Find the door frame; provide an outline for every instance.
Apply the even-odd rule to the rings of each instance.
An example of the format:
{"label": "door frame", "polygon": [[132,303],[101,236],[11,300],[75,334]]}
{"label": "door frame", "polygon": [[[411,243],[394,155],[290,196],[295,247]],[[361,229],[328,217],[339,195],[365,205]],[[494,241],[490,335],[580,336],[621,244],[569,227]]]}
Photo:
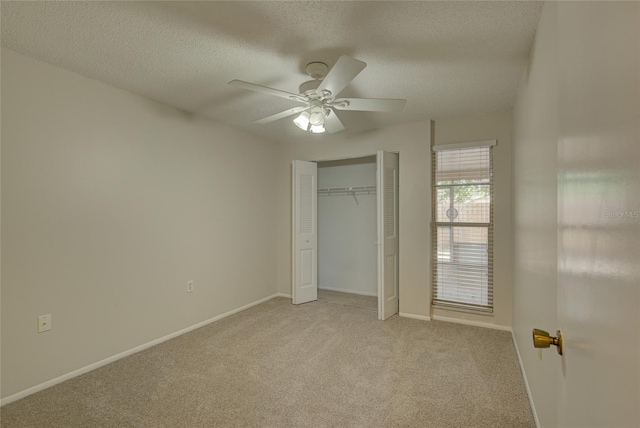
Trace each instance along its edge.
{"label": "door frame", "polygon": [[[292,232],[291,240],[292,250],[291,254],[292,272],[291,280],[292,294],[295,284],[294,282],[296,274],[294,260],[294,255],[295,245],[294,241],[296,238],[294,230],[295,226],[295,206],[293,196],[295,189],[295,183],[291,182],[292,192],[291,208],[292,216],[290,223]],[[295,159],[291,161],[292,167],[295,160],[301,160],[316,163],[367,158],[372,157],[377,165],[377,160],[378,150],[372,153],[350,156],[331,158],[311,159]],[[384,314],[381,314],[381,301],[384,297],[384,293],[381,293],[380,286],[381,281],[379,277],[380,273],[379,267],[377,267],[377,296],[378,300],[377,311],[379,320],[384,320]],[[378,230],[383,219],[379,216],[378,208],[376,208],[376,219]],[[377,233],[375,244],[378,249],[380,248],[379,235]],[[400,286],[399,282],[400,264],[398,261],[398,296]],[[399,221],[400,207],[398,203],[397,212],[397,218]],[[398,155],[398,161],[400,155],[399,151],[387,151]],[[376,196],[378,193],[378,180],[376,175]],[[376,167],[376,174],[378,174],[378,167]],[[317,206],[317,194],[316,196],[316,208]],[[378,256],[377,263],[379,263]],[[317,280],[316,285],[317,288]]]}

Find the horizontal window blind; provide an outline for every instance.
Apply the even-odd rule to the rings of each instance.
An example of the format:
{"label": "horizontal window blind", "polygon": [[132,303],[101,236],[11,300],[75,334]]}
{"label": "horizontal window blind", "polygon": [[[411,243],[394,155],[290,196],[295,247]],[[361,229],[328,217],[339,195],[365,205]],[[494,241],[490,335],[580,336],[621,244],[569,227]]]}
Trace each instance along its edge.
{"label": "horizontal window blind", "polygon": [[489,313],[493,313],[493,182],[492,157],[493,143],[479,147],[469,147],[449,149],[441,145],[432,153],[433,213],[433,286],[432,302],[434,306],[448,307]]}

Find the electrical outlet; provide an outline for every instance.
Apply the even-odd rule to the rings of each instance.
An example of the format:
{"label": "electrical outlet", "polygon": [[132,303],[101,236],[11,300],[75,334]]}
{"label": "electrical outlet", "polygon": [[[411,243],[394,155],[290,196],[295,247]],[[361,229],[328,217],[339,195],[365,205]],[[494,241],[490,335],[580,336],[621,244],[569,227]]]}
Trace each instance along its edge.
{"label": "electrical outlet", "polygon": [[43,315],[38,317],[38,333],[40,333],[48,331],[52,329],[51,314],[46,314],[48,315]]}
{"label": "electrical outlet", "polygon": [[194,282],[195,281],[191,280],[187,282],[187,292],[189,293],[194,291]]}

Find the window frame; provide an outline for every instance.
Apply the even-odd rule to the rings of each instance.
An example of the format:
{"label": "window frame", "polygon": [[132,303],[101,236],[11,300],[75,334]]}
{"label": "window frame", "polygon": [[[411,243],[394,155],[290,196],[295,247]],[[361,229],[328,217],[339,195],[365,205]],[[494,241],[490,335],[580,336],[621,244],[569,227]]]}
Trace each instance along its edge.
{"label": "window frame", "polygon": [[[431,306],[435,308],[470,312],[485,315],[494,315],[494,286],[493,282],[494,264],[493,240],[494,228],[494,216],[493,212],[494,202],[493,147],[497,144],[496,139],[483,141],[432,146],[431,178],[432,206],[432,279]],[[487,249],[486,264],[486,305],[484,301],[484,296],[480,297],[480,304],[474,303],[460,299],[445,298],[438,295],[439,267],[443,267],[446,262],[442,261],[438,251],[439,228],[449,227],[449,240],[453,239],[454,235],[453,228],[486,228],[486,245]],[[478,183],[455,184],[450,182],[446,184],[438,185],[437,179],[438,167],[438,152],[457,151],[473,148],[488,148],[488,182]],[[454,188],[459,187],[488,184],[489,208],[488,212],[489,218],[487,222],[470,222],[454,221],[457,216],[452,219],[447,213],[448,221],[438,221],[439,195],[439,189],[449,189],[449,210],[454,209]],[[449,252],[453,267],[454,247],[450,241]],[[450,270],[459,273],[462,265],[458,265]],[[449,291],[455,290],[460,285],[454,285]],[[479,265],[471,265],[477,270]]]}

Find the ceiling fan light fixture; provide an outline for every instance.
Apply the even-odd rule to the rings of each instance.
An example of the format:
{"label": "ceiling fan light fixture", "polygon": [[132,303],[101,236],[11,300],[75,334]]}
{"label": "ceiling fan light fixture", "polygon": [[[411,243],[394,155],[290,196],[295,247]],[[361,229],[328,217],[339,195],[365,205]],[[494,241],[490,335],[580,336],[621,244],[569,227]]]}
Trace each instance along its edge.
{"label": "ceiling fan light fixture", "polygon": [[304,111],[293,120],[294,124],[303,131],[314,133],[323,133],[327,131],[324,127],[326,116],[328,113],[327,109],[321,106],[313,106],[308,110]]}
{"label": "ceiling fan light fixture", "polygon": [[326,110],[321,106],[313,106],[309,111],[309,121],[312,125],[319,126],[323,126],[325,122],[326,114]]}
{"label": "ceiling fan light fixture", "polygon": [[307,111],[303,111],[300,115],[296,117],[293,121],[295,125],[304,131],[308,131],[309,129],[309,114]]}

